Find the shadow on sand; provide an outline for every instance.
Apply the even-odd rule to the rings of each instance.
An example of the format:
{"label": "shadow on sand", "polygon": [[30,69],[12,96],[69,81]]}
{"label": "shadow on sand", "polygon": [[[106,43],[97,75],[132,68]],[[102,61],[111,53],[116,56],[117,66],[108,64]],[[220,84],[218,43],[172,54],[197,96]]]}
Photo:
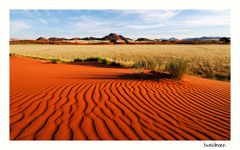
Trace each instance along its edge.
{"label": "shadow on sand", "polygon": [[71,78],[86,79],[103,80],[139,80],[144,81],[142,80],[155,81],[159,81],[165,79],[171,79],[171,76],[169,74],[163,73],[152,73],[150,72],[146,73],[141,72],[139,73],[128,73],[110,74],[99,74],[97,73],[93,75],[85,74],[87,75],[81,74],[77,75],[77,74],[74,76],[61,76],[61,78]]}
{"label": "shadow on sand", "polygon": [[135,73],[127,74],[119,75],[118,78],[121,79],[130,79],[145,80],[155,80],[159,81],[161,79],[171,79],[171,75],[169,74],[158,72],[152,71],[148,71],[150,72],[143,72]]}
{"label": "shadow on sand", "polygon": [[[154,71],[145,71],[143,72],[124,73],[112,74],[99,74],[97,73],[93,75],[87,75],[79,74],[79,76],[75,76],[72,78],[90,79],[118,79],[127,80],[125,79],[134,80],[147,80],[158,81],[162,79],[171,79],[171,75],[170,74]],[[76,63],[74,62],[68,62],[63,64],[72,65],[90,66],[94,67],[99,68],[111,68],[128,69],[132,69],[134,68],[119,66],[121,65],[107,65],[93,61],[91,62],[80,62]],[[52,64],[54,63],[48,62],[45,64]],[[65,76],[64,78],[69,78],[69,76],[67,77]]]}

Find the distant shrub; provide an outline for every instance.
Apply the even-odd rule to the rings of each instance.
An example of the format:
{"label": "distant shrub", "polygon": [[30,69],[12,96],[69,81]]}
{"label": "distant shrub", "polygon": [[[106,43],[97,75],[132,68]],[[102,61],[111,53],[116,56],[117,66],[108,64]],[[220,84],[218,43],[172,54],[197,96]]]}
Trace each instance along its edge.
{"label": "distant shrub", "polygon": [[120,66],[121,64],[111,59],[104,58],[98,57],[88,57],[90,58],[82,59],[78,59],[80,58],[74,59],[74,62],[95,62],[108,65],[115,66]]}
{"label": "distant shrub", "polygon": [[219,80],[230,80],[230,73],[216,73],[215,76],[216,79]]}
{"label": "distant shrub", "polygon": [[58,59],[52,58],[54,59],[50,59],[51,63],[55,64],[61,61]]}
{"label": "distant shrub", "polygon": [[94,62],[103,63],[107,63],[107,59],[99,57],[89,57],[83,60],[86,62]]}
{"label": "distant shrub", "polygon": [[176,59],[172,59],[169,63],[166,64],[166,72],[167,70],[170,74],[172,79],[176,80],[180,80],[187,71],[187,63],[184,59],[178,58],[174,58]]}
{"label": "distant shrub", "polygon": [[84,61],[89,62],[95,62],[96,61],[97,62],[98,61],[98,57],[90,57],[85,59],[84,60]]}
{"label": "distant shrub", "polygon": [[10,53],[9,55],[10,57],[13,56],[19,56],[19,55],[14,53]]}
{"label": "distant shrub", "polygon": [[98,57],[98,61],[97,59],[98,63],[106,64],[110,64],[111,62],[112,61],[108,60],[105,58]]}
{"label": "distant shrub", "polygon": [[113,61],[109,64],[112,66],[121,66],[121,64],[115,61]]}
{"label": "distant shrub", "polygon": [[74,58],[74,62],[84,62],[84,59],[80,58]]}

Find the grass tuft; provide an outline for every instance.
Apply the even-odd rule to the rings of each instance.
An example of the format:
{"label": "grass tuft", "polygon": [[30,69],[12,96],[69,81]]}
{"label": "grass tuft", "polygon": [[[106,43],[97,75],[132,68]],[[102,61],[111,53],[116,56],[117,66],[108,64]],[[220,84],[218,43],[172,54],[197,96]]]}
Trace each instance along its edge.
{"label": "grass tuft", "polygon": [[148,57],[150,58],[143,58],[139,60],[134,63],[133,67],[139,70],[143,70],[146,69],[154,71],[159,67],[157,66],[160,66],[160,64],[158,64],[158,63],[155,59]]}
{"label": "grass tuft", "polygon": [[167,63],[165,68],[167,72],[168,71],[170,74],[172,79],[177,80],[183,79],[182,78],[187,71],[187,63],[184,59],[180,58],[175,58],[171,60],[169,60],[171,61]]}

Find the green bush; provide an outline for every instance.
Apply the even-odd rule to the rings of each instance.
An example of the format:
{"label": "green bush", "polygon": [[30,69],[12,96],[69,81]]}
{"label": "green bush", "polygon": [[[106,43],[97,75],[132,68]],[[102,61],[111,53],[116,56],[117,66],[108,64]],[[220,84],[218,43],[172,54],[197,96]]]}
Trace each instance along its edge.
{"label": "green bush", "polygon": [[187,71],[187,62],[183,59],[179,58],[175,58],[175,59],[170,60],[170,62],[166,64],[166,72],[167,70],[170,74],[172,79],[176,80],[180,80]]}

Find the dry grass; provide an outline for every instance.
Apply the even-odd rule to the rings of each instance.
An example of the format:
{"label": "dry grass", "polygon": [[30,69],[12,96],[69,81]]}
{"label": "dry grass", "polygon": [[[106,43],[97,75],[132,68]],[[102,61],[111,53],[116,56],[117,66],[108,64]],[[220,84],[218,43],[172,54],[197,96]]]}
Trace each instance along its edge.
{"label": "dry grass", "polygon": [[[137,63],[141,61],[150,62],[147,60],[154,60],[148,65],[147,65],[149,69],[153,68],[158,71],[166,71],[165,66],[174,58],[183,58],[188,64],[188,73],[191,74],[199,75],[204,77],[225,80],[230,80],[230,45],[11,45],[10,48],[11,53],[26,56],[37,57],[49,59],[56,58],[66,61],[74,61],[74,59],[86,59],[92,57],[98,57],[106,59],[120,64],[126,66],[133,66]],[[139,67],[146,65],[140,63]]]}
{"label": "dry grass", "polygon": [[178,58],[174,58],[176,59],[172,59],[169,63],[166,64],[166,70],[171,74],[171,78],[175,80],[180,80],[187,71],[187,63],[184,59]]}

